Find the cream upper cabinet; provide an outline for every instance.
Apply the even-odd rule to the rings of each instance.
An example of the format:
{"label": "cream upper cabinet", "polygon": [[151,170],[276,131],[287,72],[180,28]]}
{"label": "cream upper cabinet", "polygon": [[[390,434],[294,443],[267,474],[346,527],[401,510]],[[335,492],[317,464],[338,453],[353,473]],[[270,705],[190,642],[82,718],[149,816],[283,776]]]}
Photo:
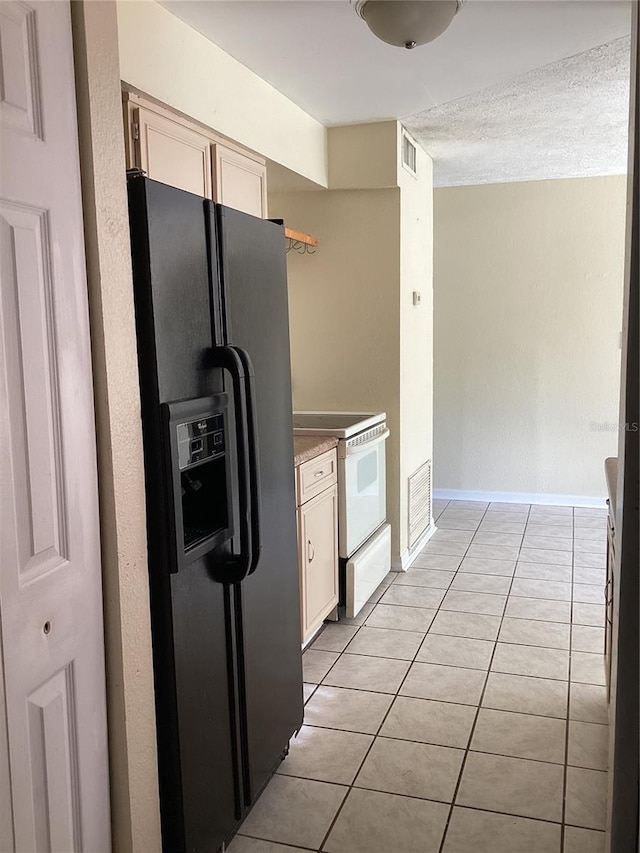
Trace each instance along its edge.
{"label": "cream upper cabinet", "polygon": [[267,217],[266,184],[266,165],[238,151],[216,142],[212,147],[213,170],[214,174],[215,200],[225,205],[262,218]]}
{"label": "cream upper cabinet", "polygon": [[136,93],[123,92],[127,168],[141,168],[150,178],[213,200],[258,217],[267,218],[266,164],[263,158],[170,109]]}
{"label": "cream upper cabinet", "polygon": [[142,108],[138,108],[133,111],[133,139],[136,163],[150,178],[208,198],[212,198],[212,181],[210,155],[211,142],[207,137],[196,132],[178,121],[174,121],[153,111]]}

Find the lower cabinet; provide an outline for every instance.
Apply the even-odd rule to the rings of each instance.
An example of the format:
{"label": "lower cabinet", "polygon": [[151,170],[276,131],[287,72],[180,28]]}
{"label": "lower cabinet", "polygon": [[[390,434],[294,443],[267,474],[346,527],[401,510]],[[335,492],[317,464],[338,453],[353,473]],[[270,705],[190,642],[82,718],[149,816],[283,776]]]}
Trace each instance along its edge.
{"label": "lower cabinet", "polygon": [[338,508],[338,489],[334,478],[333,483],[298,507],[298,538],[300,575],[302,636],[303,642],[307,641],[338,605],[338,547],[337,530]]}

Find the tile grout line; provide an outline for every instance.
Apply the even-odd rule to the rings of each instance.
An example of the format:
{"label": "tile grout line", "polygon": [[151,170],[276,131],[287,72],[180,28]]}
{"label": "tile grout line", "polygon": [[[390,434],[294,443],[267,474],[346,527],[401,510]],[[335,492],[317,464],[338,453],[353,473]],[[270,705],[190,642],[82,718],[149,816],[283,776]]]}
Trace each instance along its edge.
{"label": "tile grout line", "polygon": [[[395,692],[389,707],[383,717],[368,749],[354,776],[353,780],[332,821],[318,850],[322,851],[324,846],[327,842],[334,827],[354,786],[354,784],[366,761],[392,709],[393,708],[412,666],[416,661],[417,656],[440,609],[444,596],[449,589],[457,573],[457,569],[453,574],[448,586],[445,590],[441,601],[437,608],[434,608],[434,615],[430,622],[426,632],[409,664],[406,672]],[[349,644],[347,645],[327,674],[328,675],[331,670],[346,651]],[[396,583],[397,577],[392,582],[387,588],[388,589]],[[362,627],[366,627],[368,619],[371,614],[369,614]],[[467,551],[471,544],[470,542],[465,551]],[[380,603],[381,599],[375,604]]]}
{"label": "tile grout line", "polygon": [[[468,756],[470,751],[480,711],[486,690],[489,675],[497,647],[500,633],[502,626],[508,598],[508,593],[507,596],[495,639],[492,653],[488,664],[483,686],[476,708],[476,711],[467,742],[467,746],[464,753],[446,822],[439,849],[439,853],[443,853],[451,821]],[[491,505],[490,501],[482,518],[485,517]],[[509,589],[511,588],[515,574],[515,565],[514,570]]]}
{"label": "tile grout line", "polygon": [[[396,691],[393,695],[393,698],[378,727],[373,737],[370,745],[353,778],[353,780],[349,786],[347,792],[342,801],[318,849],[320,851],[322,851],[329,838],[332,831],[354,787],[354,784],[366,761],[377,739],[380,735],[380,732],[386,721],[397,699],[414,662],[427,636],[432,623],[440,608],[440,604],[438,607],[434,608],[435,612],[433,617],[426,632],[424,632],[424,637],[420,642],[413,657],[409,663],[407,670],[400,683]],[[351,639],[334,664],[338,662],[348,647],[353,638]],[[397,578],[394,578],[387,588],[388,589],[396,583]],[[369,614],[363,625],[360,627],[366,627],[368,619],[371,614]],[[449,585],[453,582],[454,574]],[[401,577],[400,573],[398,573],[398,577]],[[381,599],[375,604],[377,605]],[[415,632],[419,634],[423,632]],[[364,791],[368,789],[360,789]],[[448,586],[445,595],[448,590]]]}
{"label": "tile grout line", "polygon": [[[571,551],[571,621],[569,631],[569,671],[567,677],[567,716],[564,751],[564,775],[562,781],[562,826],[560,838],[560,853],[564,853],[567,812],[567,782],[569,771],[569,731],[571,724],[571,665],[573,657],[573,620],[574,600],[573,600],[576,569],[575,556],[575,537],[573,541],[574,550]],[[572,529],[575,530],[575,511],[572,511]]]}
{"label": "tile grout line", "polygon": [[[444,827],[439,849],[440,853],[442,853],[456,797],[462,774],[475,726],[475,722],[477,718],[478,710],[476,710],[476,714],[469,735],[467,742],[467,746],[464,752],[456,784],[452,796],[452,800]],[[489,509],[490,503],[488,502],[480,520],[477,525],[468,544],[448,587],[447,592],[449,591],[471,546],[478,530]],[[488,678],[489,668],[491,664],[497,643],[497,634],[496,638],[485,678],[485,685]],[[446,595],[446,593],[437,609],[433,619],[430,624],[429,630],[442,609],[442,604]],[[481,701],[483,693],[479,699]]]}
{"label": "tile grout line", "polygon": [[[420,740],[418,741],[391,735],[375,733],[341,729],[313,724],[305,724],[306,727],[345,734],[355,734],[373,737],[374,739],[393,740],[420,745],[431,746],[460,751],[466,751],[467,747],[460,747]],[[564,766],[565,761],[553,761],[549,759],[531,758],[522,759],[518,756],[475,748],[469,751],[479,754],[521,760],[560,767]],[[293,773],[279,773],[279,775],[336,785],[344,787],[362,787],[353,783],[333,782]],[[484,708],[487,710],[494,710],[506,715],[512,714],[530,717],[543,720],[556,720],[564,722],[564,718],[552,717],[521,712],[505,711],[501,709]],[[432,800],[438,802],[444,802],[433,798],[410,794],[403,794],[396,792],[388,792],[398,796],[404,796],[414,799]],[[399,695],[393,698],[406,698],[437,703],[441,700],[423,700],[418,697],[401,696]],[[463,705],[459,703],[442,702],[442,704],[454,704],[466,708],[481,708],[475,705]],[[595,770],[595,772],[605,772],[595,768],[578,765],[571,765],[580,769]],[[393,701],[383,718],[379,728],[385,723],[387,717],[393,706]],[[560,823],[546,818],[540,818],[540,820]],[[591,725],[604,725],[604,724],[592,723]],[[379,790],[375,789],[362,788],[366,790]],[[359,764],[358,771],[362,768]]]}
{"label": "tile grout line", "polygon": [[[423,644],[428,632],[428,629],[424,632],[424,637],[420,642],[413,657],[409,663],[409,665],[394,694],[381,694],[384,695],[392,695],[393,697],[379,724],[366,752],[356,771],[344,797],[327,830],[317,851],[322,851],[330,836],[355,785],[354,784],[360,773],[376,741],[380,735],[380,733],[394,705],[407,676]],[[370,613],[364,622],[349,641],[327,674],[328,675],[336,664],[344,654],[347,654],[347,650],[352,642],[358,634],[361,628],[367,627],[367,621],[372,613]],[[395,583],[398,578],[394,578],[380,598],[376,603],[376,608],[386,593]],[[365,787],[358,790],[368,790]],[[370,692],[364,690],[363,688],[363,692]],[[423,633],[416,631],[415,633]],[[400,577],[400,572],[397,576]],[[436,608],[436,613],[439,611]]]}
{"label": "tile grout line", "polygon": [[[368,791],[374,793],[386,794],[390,796],[430,803],[442,804],[452,806],[447,800],[441,800],[431,797],[427,797],[404,793],[383,791],[379,789],[352,784],[333,782],[326,782],[313,777],[284,774],[278,774],[286,778],[319,783],[350,790]],[[469,805],[464,804],[461,808],[511,817],[529,821],[535,821],[562,827],[562,821],[544,817],[525,816],[521,814],[498,810],[490,807]],[[590,830],[594,832],[604,832],[604,831],[577,824],[566,824],[575,828]],[[473,750],[468,750],[476,754],[510,758],[514,756],[504,756],[494,753],[489,753]],[[262,840],[281,844],[284,842],[274,842],[269,839],[258,836],[249,836]],[[462,747],[440,747],[444,749],[453,749],[459,751],[463,751]],[[304,848],[313,850],[317,853],[322,853],[321,848]],[[537,760],[537,763],[550,764],[552,763]],[[536,759],[524,759],[535,763]],[[326,836],[322,843],[326,843]],[[580,769],[592,769],[590,768],[576,768]],[[557,767],[562,765],[553,764]]]}
{"label": "tile grout line", "polygon": [[[434,589],[444,590],[440,604],[434,609],[434,615],[430,621],[426,632],[414,632],[423,634],[423,638],[420,642],[416,651],[413,657],[409,662],[409,666],[395,693],[385,695],[392,695],[392,700],[380,723],[368,749],[357,770],[350,785],[346,786],[348,790],[321,844],[319,849],[321,849],[327,841],[330,834],[342,810],[351,790],[356,786],[354,784],[370,752],[378,738],[387,739],[394,739],[381,734],[381,731],[399,696],[402,688],[414,663],[417,663],[417,657],[426,639],[430,634],[433,636],[455,636],[457,635],[437,634],[431,634],[431,629],[436,618],[443,609],[442,604],[446,595],[451,588],[458,574],[465,574],[461,569],[462,563],[475,539],[483,520],[485,519],[489,511],[490,503],[488,503],[486,508],[482,514],[481,518],[472,534],[470,543],[461,543],[467,546],[456,570],[445,569],[439,569],[441,571],[447,571],[452,573],[451,580],[446,588],[436,587],[428,587]],[[477,722],[486,690],[488,679],[491,669],[505,618],[506,605],[510,597],[521,550],[524,546],[524,541],[526,534],[528,524],[531,523],[531,506],[529,506],[525,523],[525,529],[521,538],[521,544],[518,550],[519,552],[514,573],[510,579],[509,590],[505,597],[505,604],[500,619],[497,635],[494,641],[493,651],[487,668],[482,692],[477,706],[473,724],[469,735],[466,749],[464,751],[464,756],[458,776],[458,780],[450,807],[449,812],[441,842],[440,848],[441,852],[445,843],[449,825],[462,777],[468,754],[471,750],[471,746]],[[565,717],[566,726],[564,772],[563,787],[563,797],[562,816],[560,825],[561,829],[561,852],[564,848],[564,841],[566,798],[566,782],[568,766],[568,738],[570,717],[569,706],[571,679],[571,659],[573,651],[573,614],[574,604],[575,566],[575,539],[573,545],[571,564],[571,613],[569,625],[569,670],[567,678],[567,711]],[[356,630],[331,666],[329,668],[321,680],[314,688],[314,690],[307,702],[312,698],[316,691],[318,686],[332,686],[330,685],[324,685],[324,680],[329,674],[344,654],[354,654],[347,651],[348,647],[358,634],[361,627],[369,627],[375,630],[377,627],[367,625],[368,620],[372,613],[381,601],[387,591],[398,579],[404,575],[399,573],[397,578],[391,581],[382,592],[375,603],[370,613],[368,613],[363,623],[356,626]],[[396,795],[411,798],[434,802],[442,802],[438,800],[431,800],[425,797],[414,797],[413,795],[401,794]],[[533,820],[539,820],[543,822],[558,824],[554,821],[549,821],[549,819],[537,818],[527,818]],[[471,590],[472,593],[502,595],[495,593],[487,593],[480,590]],[[484,810],[493,812],[493,809],[477,809],[479,807],[469,806],[470,809]],[[515,643],[514,645],[530,646],[532,644],[520,643]],[[450,703],[452,704],[461,705],[465,707],[473,707],[462,703]],[[452,502],[450,500],[446,505],[445,509],[451,507]],[[368,656],[383,659],[389,659],[381,655],[379,656]],[[408,743],[413,742],[409,739],[397,738],[399,740],[404,740]],[[506,812],[494,811],[495,814],[509,814]],[[509,711],[506,713],[521,713],[526,714],[526,712]],[[323,726],[321,725],[317,728],[322,728],[331,729],[330,726]],[[430,567],[425,567],[426,570],[439,571]],[[354,688],[350,687],[351,690],[364,690],[364,688]],[[551,601],[556,599],[539,599],[542,601]],[[444,611],[447,612],[457,612],[464,613],[467,611]],[[446,747],[442,744],[432,744],[435,746]],[[348,731],[350,730],[332,729],[335,731]],[[444,666],[455,666],[452,664],[441,664]],[[499,755],[499,753],[485,753],[491,755]],[[533,620],[536,621],[545,622],[549,620]],[[428,743],[423,741],[416,741],[416,743]],[[410,586],[410,584],[403,584],[399,586]],[[371,789],[361,788],[361,790],[377,790]],[[521,815],[512,815],[515,817],[524,817]],[[543,676],[529,676],[534,678]],[[566,623],[552,623],[555,624],[568,624]],[[434,701],[445,701],[443,700],[431,700]],[[551,679],[559,681],[562,679]],[[303,777],[292,777],[295,778],[305,778]],[[370,732],[362,734],[372,734]],[[472,612],[468,615],[474,615]],[[482,752],[480,749],[476,752]],[[533,762],[537,759],[531,759]],[[546,579],[538,579],[543,581]]]}
{"label": "tile grout line", "polygon": [[[353,781],[349,786],[345,786],[347,789],[334,816],[333,817],[322,840],[316,849],[317,853],[321,851],[342,811],[353,785]],[[363,623],[357,626],[355,633],[347,642],[343,649],[338,654],[338,656],[327,672],[320,680],[316,687],[315,693],[319,686],[331,686],[323,684],[324,680],[330,673],[345,653],[347,647],[358,634],[360,630],[366,623],[366,618]],[[374,735],[362,761],[358,768],[353,780],[354,782],[375,741],[375,735]],[[386,588],[388,589],[395,581],[394,579]],[[304,718],[303,719],[303,725],[305,725]],[[294,778],[302,778],[300,777],[291,777]]]}
{"label": "tile grout line", "polygon": [[[514,643],[475,637],[462,637],[458,635],[433,632],[431,636],[478,640],[485,642],[499,643],[503,645],[515,645],[523,648],[540,649],[547,651],[564,651],[570,654],[571,649],[546,646],[538,646],[527,643]],[[365,688],[341,685],[326,684],[322,682],[305,682],[316,689],[320,686],[354,691],[375,693],[381,695],[395,695],[395,693],[371,688]],[[530,679],[563,683],[569,679],[547,676],[533,675],[495,670],[497,674]],[[414,663],[413,658],[401,658],[379,655],[368,655],[360,653],[337,653],[340,657],[344,654],[354,657],[365,657],[377,660],[385,660]],[[425,663],[429,665],[447,668],[464,669],[475,672],[482,672],[485,667],[471,667],[448,663],[435,663],[428,661],[414,661],[418,663]],[[564,718],[526,712],[510,711],[504,708],[505,712],[518,713],[557,719]],[[604,686],[600,682],[592,681],[578,681],[577,684],[600,687]],[[602,653],[576,650],[577,653],[600,658]],[[434,701],[444,701],[451,704],[473,707],[466,703],[444,700],[430,700]],[[571,627],[570,623],[561,623],[541,622],[545,624],[564,625]],[[501,627],[504,618],[513,618],[506,616],[494,616],[501,620]],[[479,615],[474,613],[461,612],[461,615]],[[311,694],[305,705],[314,696]],[[374,630],[397,630],[395,629],[379,629]],[[331,665],[332,670],[338,661]],[[425,633],[423,632],[407,632],[403,633]],[[580,627],[596,627],[594,626],[576,626]],[[526,621],[538,621],[536,620],[522,620]],[[328,670],[327,675],[332,671]]]}
{"label": "tile grout line", "polygon": [[[571,695],[571,675],[574,603],[573,597],[574,593],[575,563],[575,552],[572,548],[572,573],[571,594],[572,592],[570,615],[571,616],[569,646],[570,644],[567,686],[567,703],[566,720],[565,743],[565,758],[563,772],[562,803],[562,816],[560,846],[560,853],[564,853],[565,843],[565,830],[568,768],[569,752],[570,707]],[[574,526],[575,516],[572,509],[572,530]],[[573,542],[575,548],[575,539]]]}
{"label": "tile grout line", "polygon": [[[283,845],[283,842],[276,842],[270,839],[261,836],[240,832],[243,824],[234,836],[229,846],[223,848],[224,853],[231,853],[233,844],[234,844],[236,838],[248,838],[257,841],[267,842],[269,844]],[[309,847],[301,843],[297,843],[294,849],[298,849],[306,851],[309,853],[318,853],[318,847]]]}

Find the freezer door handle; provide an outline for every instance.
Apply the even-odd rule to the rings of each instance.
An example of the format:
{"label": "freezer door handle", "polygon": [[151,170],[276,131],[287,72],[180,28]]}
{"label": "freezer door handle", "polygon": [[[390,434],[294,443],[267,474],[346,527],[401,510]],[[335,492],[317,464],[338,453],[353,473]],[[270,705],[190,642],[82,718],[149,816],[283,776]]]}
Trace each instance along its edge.
{"label": "freezer door handle", "polygon": [[248,458],[249,468],[250,491],[251,547],[251,563],[248,574],[253,573],[256,569],[261,555],[261,497],[257,421],[255,383],[255,375],[253,366],[250,356],[243,348],[233,347],[243,363],[247,417]]}
{"label": "freezer door handle", "polygon": [[239,486],[238,496],[240,537],[240,553],[230,555],[222,565],[218,564],[217,580],[230,583],[238,583],[250,573],[253,562],[252,547],[253,541],[251,517],[252,501],[252,482],[248,408],[246,391],[247,385],[244,361],[234,347],[223,346],[210,349],[207,361],[207,367],[225,369],[232,377],[237,453],[237,466]]}

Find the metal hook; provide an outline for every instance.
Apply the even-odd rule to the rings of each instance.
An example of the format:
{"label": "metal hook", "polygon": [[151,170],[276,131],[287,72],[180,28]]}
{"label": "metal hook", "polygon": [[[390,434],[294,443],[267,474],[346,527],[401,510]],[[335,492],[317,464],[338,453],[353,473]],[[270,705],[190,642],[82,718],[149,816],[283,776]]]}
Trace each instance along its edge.
{"label": "metal hook", "polygon": [[315,254],[315,249],[311,247],[307,244],[301,241],[296,240],[292,238],[288,238],[288,243],[286,251],[287,253],[292,250],[302,255],[307,254]]}

